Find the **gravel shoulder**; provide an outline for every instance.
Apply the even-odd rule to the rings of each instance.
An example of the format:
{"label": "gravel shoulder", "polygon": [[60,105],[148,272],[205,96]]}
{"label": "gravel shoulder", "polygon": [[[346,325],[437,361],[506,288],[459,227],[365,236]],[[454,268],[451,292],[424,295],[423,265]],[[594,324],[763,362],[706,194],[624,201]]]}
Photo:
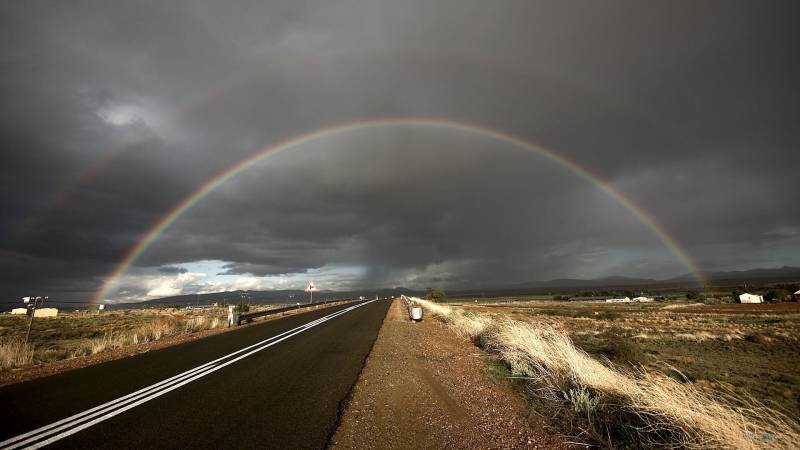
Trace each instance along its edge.
{"label": "gravel shoulder", "polygon": [[507,381],[495,383],[483,372],[486,355],[469,342],[458,337],[439,322],[429,318],[420,323],[411,323],[397,299],[389,309],[381,330],[342,415],[339,426],[331,441],[333,449],[412,448],[568,448],[553,430],[546,429],[540,418],[530,415],[524,401]]}

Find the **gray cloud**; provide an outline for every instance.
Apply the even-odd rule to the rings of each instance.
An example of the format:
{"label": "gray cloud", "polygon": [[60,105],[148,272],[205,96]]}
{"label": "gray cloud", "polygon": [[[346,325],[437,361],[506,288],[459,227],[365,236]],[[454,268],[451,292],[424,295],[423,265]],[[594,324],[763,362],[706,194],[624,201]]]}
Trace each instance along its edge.
{"label": "gray cloud", "polygon": [[[591,170],[643,207],[708,270],[798,264],[800,215],[796,208],[800,105],[796,80],[800,78],[795,3],[728,2],[643,4],[632,2],[592,5],[574,2],[356,2],[291,1],[218,6],[213,2],[128,3],[80,2],[68,6],[29,2],[4,8],[0,36],[0,131],[4,144],[0,178],[0,246],[3,296],[36,288],[88,296],[130,248],[162,216],[217,173],[266,146],[320,127],[378,117],[441,117],[495,127],[550,148]],[[177,222],[139,261],[139,269],[159,272],[198,260],[224,260],[226,273],[265,276],[302,273],[330,266],[363,266],[363,276],[347,276],[350,287],[386,284],[480,286],[565,276],[631,275],[669,277],[686,271],[647,228],[591,184],[543,158],[473,134],[399,127],[344,135],[273,157],[223,186]]]}
{"label": "gray cloud", "polygon": [[162,266],[164,267],[160,267],[156,270],[160,273],[169,274],[176,274],[187,273],[188,269],[180,267],[170,266]]}

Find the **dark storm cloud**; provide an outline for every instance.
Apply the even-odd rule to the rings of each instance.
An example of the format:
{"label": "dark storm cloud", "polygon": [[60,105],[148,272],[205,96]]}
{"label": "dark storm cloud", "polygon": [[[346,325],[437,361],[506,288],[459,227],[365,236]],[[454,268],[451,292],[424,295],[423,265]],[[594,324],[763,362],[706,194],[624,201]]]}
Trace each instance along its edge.
{"label": "dark storm cloud", "polygon": [[[62,292],[90,292],[156,220],[216,173],[268,144],[323,126],[374,117],[436,116],[493,126],[555,149],[606,179],[652,214],[708,270],[800,264],[800,216],[796,204],[800,112],[797,7],[793,2],[665,2],[659,5],[623,2],[592,5],[581,2],[243,2],[218,6],[214,2],[21,4],[3,7],[0,35],[0,134],[4,144],[0,178],[2,256],[3,296],[38,288]],[[349,283],[472,286],[565,276],[636,275],[665,278],[685,271],[650,232],[594,187],[540,157],[513,151],[504,145],[468,134],[401,129],[372,131],[330,140],[277,157],[226,185],[179,221],[138,263],[161,273],[194,260],[220,260],[228,274],[280,275],[339,265],[364,267],[364,277]]]}
{"label": "dark storm cloud", "polygon": [[188,269],[180,267],[169,266],[165,266],[163,267],[159,267],[158,270],[159,273],[170,274],[176,274],[187,273]]}

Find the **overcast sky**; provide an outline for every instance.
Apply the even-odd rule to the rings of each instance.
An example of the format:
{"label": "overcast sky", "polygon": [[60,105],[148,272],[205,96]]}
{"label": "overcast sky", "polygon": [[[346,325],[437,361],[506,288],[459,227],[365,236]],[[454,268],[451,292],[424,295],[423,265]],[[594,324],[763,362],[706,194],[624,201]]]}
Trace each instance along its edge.
{"label": "overcast sky", "polygon": [[[0,294],[4,299],[38,292],[66,299],[88,299],[126,253],[158,219],[220,171],[270,145],[326,126],[387,117],[434,117],[492,127],[542,145],[590,170],[650,214],[706,271],[800,265],[800,41],[797,2],[727,1],[600,2],[468,1],[287,1],[233,2],[11,2],[0,7],[0,136],[3,142],[0,169]],[[444,129],[397,126],[365,129],[314,142],[266,159],[220,187],[182,217],[127,272],[109,298],[117,301],[232,289],[297,288],[314,276],[323,290],[391,286],[452,288],[490,286],[563,277],[589,278],[615,275],[666,278],[689,272],[650,229],[591,182],[541,156],[475,133]]]}

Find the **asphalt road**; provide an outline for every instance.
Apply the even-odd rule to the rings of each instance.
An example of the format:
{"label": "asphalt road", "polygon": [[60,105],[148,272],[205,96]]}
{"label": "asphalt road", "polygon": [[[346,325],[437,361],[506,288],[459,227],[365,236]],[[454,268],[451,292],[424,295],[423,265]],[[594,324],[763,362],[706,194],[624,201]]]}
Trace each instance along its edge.
{"label": "asphalt road", "polygon": [[335,306],[271,321],[171,347],[27,382],[0,388],[0,449],[42,445],[60,448],[323,448],[334,430],[342,403],[355,382],[380,328],[390,302],[375,301],[354,305]]}

